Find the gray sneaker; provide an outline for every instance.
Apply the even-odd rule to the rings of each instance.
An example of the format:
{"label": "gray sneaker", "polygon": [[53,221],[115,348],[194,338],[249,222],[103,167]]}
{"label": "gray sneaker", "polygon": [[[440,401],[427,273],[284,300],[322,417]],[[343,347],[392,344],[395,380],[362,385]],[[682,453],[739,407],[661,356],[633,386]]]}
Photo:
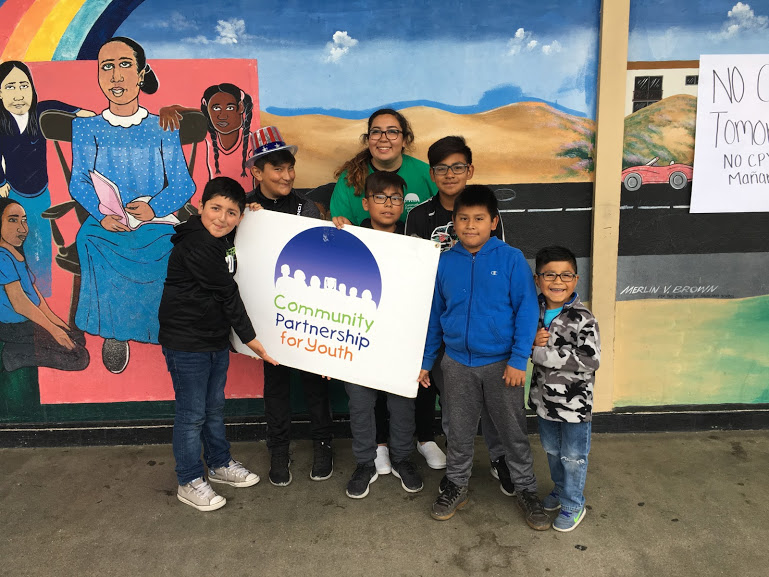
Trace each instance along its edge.
{"label": "gray sneaker", "polygon": [[448,520],[455,514],[456,510],[460,509],[466,505],[469,500],[468,486],[460,487],[451,481],[446,479],[445,489],[441,492],[432,506],[431,515],[435,520]]}
{"label": "gray sneaker", "polygon": [[201,511],[212,511],[223,507],[226,503],[226,499],[215,492],[208,483],[202,478],[198,478],[186,484],[178,486],[177,495],[178,500]]}
{"label": "gray sneaker", "polygon": [[560,495],[554,487],[553,491],[544,498],[542,502],[544,510],[550,512],[559,510],[561,508]]}
{"label": "gray sneaker", "polygon": [[248,487],[257,484],[260,480],[259,476],[245,468],[242,464],[231,459],[227,466],[215,468],[209,470],[209,482],[227,484],[236,487]]}

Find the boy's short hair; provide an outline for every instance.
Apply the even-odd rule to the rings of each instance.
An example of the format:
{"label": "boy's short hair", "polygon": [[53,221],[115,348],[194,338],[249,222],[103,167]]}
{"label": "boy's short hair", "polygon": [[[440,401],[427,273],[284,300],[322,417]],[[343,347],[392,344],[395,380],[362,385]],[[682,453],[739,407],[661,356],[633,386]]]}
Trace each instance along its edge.
{"label": "boy's short hair", "polygon": [[378,194],[382,193],[387,189],[392,187],[398,189],[403,193],[406,187],[406,182],[401,176],[394,172],[382,171],[375,171],[366,178],[365,185],[366,197],[370,194]]}
{"label": "boy's short hair", "polygon": [[241,213],[245,210],[246,200],[246,195],[244,190],[240,183],[229,177],[221,176],[210,180],[205,186],[201,201],[203,205],[209,200],[215,197],[219,196],[230,200],[238,205]]}
{"label": "boy's short hair", "polygon": [[493,218],[498,215],[498,202],[494,191],[484,185],[479,185],[467,185],[463,191],[458,195],[454,202],[453,215],[455,217],[460,208],[464,208],[478,206],[483,206],[487,208],[490,216]]}
{"label": "boy's short hair", "polygon": [[439,164],[449,156],[456,153],[459,153],[465,156],[465,160],[467,164],[472,164],[472,153],[463,136],[448,136],[438,140],[429,147],[427,155],[429,164],[431,167]]}
{"label": "boy's short hair", "polygon": [[578,273],[576,257],[570,249],[562,246],[553,245],[540,249],[535,256],[535,270],[537,273],[541,272],[542,268],[550,262],[569,262],[572,266],[575,274]]}
{"label": "boy's short hair", "polygon": [[265,165],[269,163],[274,166],[279,166],[287,163],[291,165],[295,165],[295,156],[287,149],[282,149],[267,154],[254,160],[253,166],[258,168],[260,170],[264,170]]}

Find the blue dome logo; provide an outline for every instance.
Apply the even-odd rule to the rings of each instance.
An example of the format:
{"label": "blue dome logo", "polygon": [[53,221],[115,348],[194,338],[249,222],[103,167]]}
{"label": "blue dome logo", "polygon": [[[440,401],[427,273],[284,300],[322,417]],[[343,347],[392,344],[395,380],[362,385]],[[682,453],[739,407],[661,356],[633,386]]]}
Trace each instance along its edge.
{"label": "blue dome logo", "polygon": [[275,270],[275,287],[292,292],[305,289],[333,291],[335,295],[360,299],[378,307],[381,298],[382,286],[380,270],[374,256],[362,241],[348,232],[331,227],[325,226],[308,229],[298,234],[287,243],[279,255]]}

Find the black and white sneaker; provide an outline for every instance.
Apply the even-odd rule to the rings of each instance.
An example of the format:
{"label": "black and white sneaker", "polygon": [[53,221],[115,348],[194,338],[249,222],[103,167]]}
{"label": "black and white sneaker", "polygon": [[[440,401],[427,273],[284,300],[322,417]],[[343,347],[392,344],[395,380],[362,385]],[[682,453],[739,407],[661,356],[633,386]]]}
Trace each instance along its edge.
{"label": "black and white sneaker", "polygon": [[406,459],[398,462],[392,461],[392,474],[401,480],[401,483],[404,490],[408,492],[413,493],[421,491],[424,487],[422,479],[415,466],[410,460]]}
{"label": "black and white sneaker", "polygon": [[432,506],[431,515],[435,520],[448,520],[455,514],[456,510],[460,509],[466,505],[469,500],[468,490],[467,486],[461,487],[446,478],[445,490],[441,492]]}
{"label": "black and white sneaker", "polygon": [[310,476],[311,480],[316,481],[320,481],[325,480],[331,477],[333,472],[333,453],[330,441],[313,441],[313,464]]}
{"label": "black and white sneaker", "polygon": [[500,481],[500,490],[507,496],[512,497],[516,495],[515,490],[506,461],[504,456],[491,461],[491,467],[490,471],[492,476],[496,479]]}
{"label": "black and white sneaker", "polygon": [[268,476],[271,484],[282,487],[290,484],[292,480],[292,476],[290,470],[290,457],[288,447],[282,447],[271,450],[271,462],[269,474]]}
{"label": "black and white sneaker", "polygon": [[369,485],[378,479],[378,474],[374,465],[358,464],[347,485],[346,494],[349,497],[355,499],[361,499],[367,496],[369,492]]}

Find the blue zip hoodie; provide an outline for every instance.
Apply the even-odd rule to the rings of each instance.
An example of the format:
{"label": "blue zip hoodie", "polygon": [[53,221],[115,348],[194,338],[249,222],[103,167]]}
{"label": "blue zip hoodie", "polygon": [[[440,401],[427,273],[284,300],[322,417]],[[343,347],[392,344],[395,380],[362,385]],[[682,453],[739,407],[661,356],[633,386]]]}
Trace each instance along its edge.
{"label": "blue zip hoodie", "polygon": [[441,255],[438,268],[422,368],[428,371],[432,368],[443,340],[446,354],[454,360],[466,366],[477,367],[504,360],[513,368],[526,370],[538,324],[539,308],[532,272],[521,251],[501,241],[492,236],[474,256],[459,243]]}

